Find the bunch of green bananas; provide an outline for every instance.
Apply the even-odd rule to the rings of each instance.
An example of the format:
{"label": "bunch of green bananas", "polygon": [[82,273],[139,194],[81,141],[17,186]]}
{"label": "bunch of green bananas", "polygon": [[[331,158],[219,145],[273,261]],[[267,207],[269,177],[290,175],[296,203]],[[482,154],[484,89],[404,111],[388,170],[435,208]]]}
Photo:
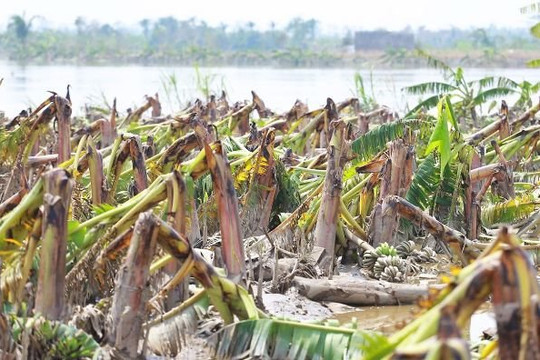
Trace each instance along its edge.
{"label": "bunch of green bananas", "polygon": [[403,260],[397,256],[380,256],[376,261],[373,268],[373,273],[376,278],[388,281],[396,282],[403,281],[405,270],[405,264]]}

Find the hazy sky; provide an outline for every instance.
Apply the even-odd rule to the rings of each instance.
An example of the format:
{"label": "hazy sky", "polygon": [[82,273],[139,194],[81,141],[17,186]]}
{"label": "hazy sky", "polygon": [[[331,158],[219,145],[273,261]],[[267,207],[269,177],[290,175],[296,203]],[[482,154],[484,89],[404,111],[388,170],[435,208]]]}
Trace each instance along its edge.
{"label": "hazy sky", "polygon": [[[415,27],[424,26],[434,29],[453,26],[462,27],[484,27],[494,24],[501,26],[523,27],[529,25],[531,21],[519,13],[519,7],[524,4],[521,0],[335,0],[328,1],[308,0],[223,0],[216,1],[176,0],[145,0],[141,1],[113,0],[70,1],[62,0],[1,0],[0,26],[5,28],[10,15],[24,13],[28,16],[42,15],[50,25],[72,26],[75,18],[81,16],[88,20],[94,20],[116,24],[120,23],[133,25],[143,18],[154,19],[165,16],[173,16],[179,19],[194,17],[206,21],[213,26],[222,23],[237,25],[252,21],[260,28],[267,28],[269,23],[273,21],[280,25],[284,24],[293,17],[314,18],[320,21],[324,30],[350,28],[355,29],[371,29],[384,27],[392,29],[401,29],[408,25]],[[533,1],[523,0],[526,4]]]}

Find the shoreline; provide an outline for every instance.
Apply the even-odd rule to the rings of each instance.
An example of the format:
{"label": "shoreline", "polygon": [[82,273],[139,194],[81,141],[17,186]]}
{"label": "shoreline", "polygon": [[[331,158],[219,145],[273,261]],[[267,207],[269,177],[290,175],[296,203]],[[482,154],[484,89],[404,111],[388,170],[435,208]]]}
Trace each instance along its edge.
{"label": "shoreline", "polygon": [[[311,69],[318,68],[331,69],[335,68],[354,69],[383,70],[429,68],[425,59],[417,56],[413,51],[395,50],[395,52],[387,51],[362,51],[351,53],[310,52],[294,54],[290,52],[280,52],[280,57],[274,53],[243,52],[239,53],[224,53],[210,59],[184,58],[180,56],[144,56],[135,54],[121,57],[101,57],[91,58],[85,57],[63,58],[55,58],[11,59],[5,56],[0,56],[0,61],[24,66],[29,65],[47,66],[52,65],[93,66],[170,66],[231,68],[232,67],[284,69]],[[476,68],[530,68],[526,62],[540,57],[540,50],[516,50],[512,49],[489,52],[485,50],[463,51],[454,49],[442,50],[431,50],[426,51],[432,56],[443,61],[451,67]]]}

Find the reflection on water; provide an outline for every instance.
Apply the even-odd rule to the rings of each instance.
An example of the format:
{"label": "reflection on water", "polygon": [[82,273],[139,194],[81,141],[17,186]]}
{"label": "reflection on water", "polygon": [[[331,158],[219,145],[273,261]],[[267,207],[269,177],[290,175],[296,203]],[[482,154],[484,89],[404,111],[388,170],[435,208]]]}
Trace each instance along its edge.
{"label": "reflection on water", "polygon": [[[196,87],[196,74],[194,68],[188,67],[141,66],[114,66],[32,65],[24,66],[0,61],[0,78],[4,78],[4,82],[0,89],[0,110],[4,110],[8,116],[13,116],[30,105],[38,105],[48,94],[47,89],[63,94],[67,84],[72,84],[72,96],[76,114],[86,102],[103,103],[104,96],[110,103],[114,97],[118,98],[119,111],[143,102],[143,95],[159,92],[165,112],[169,113],[178,108],[175,94],[165,93],[162,82],[167,75],[175,74],[178,81],[178,94],[181,101],[186,102],[202,96]],[[327,97],[331,97],[337,102],[354,95],[354,69],[284,69],[262,68],[200,68],[201,75],[214,75],[213,89],[217,91],[224,85],[232,101],[250,99],[250,91],[255,90],[265,102],[268,107],[278,112],[283,112],[289,109],[297,98],[304,101],[312,108],[325,104]],[[367,70],[362,68],[361,73],[368,91],[372,86],[377,101],[402,112],[407,102],[414,103],[419,99],[415,97],[406,98],[402,95],[400,89],[405,86],[430,81],[443,81],[439,71],[430,69],[386,70]],[[526,79],[531,82],[540,80],[540,72],[533,69],[467,69],[464,74],[469,81],[488,75],[504,75],[519,82]],[[166,100],[168,94],[171,101]]]}
{"label": "reflection on water", "polygon": [[[360,329],[379,331],[386,335],[391,335],[415,319],[415,316],[418,312],[418,307],[414,305],[407,305],[405,306],[364,307],[355,309],[355,311],[338,314],[334,314],[333,318],[339,320],[342,324],[356,320]],[[495,316],[489,303],[485,303],[472,315],[469,323],[462,330],[462,337],[468,339],[473,342],[481,338],[484,331],[496,328]]]}

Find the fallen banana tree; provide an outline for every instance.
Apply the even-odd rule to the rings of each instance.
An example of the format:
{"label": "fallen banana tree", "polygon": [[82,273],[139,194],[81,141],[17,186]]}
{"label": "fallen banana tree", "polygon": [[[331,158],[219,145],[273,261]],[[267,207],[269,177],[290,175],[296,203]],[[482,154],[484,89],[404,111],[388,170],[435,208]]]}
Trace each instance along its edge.
{"label": "fallen banana tree", "polygon": [[[113,327],[108,337],[115,350],[126,355],[131,358],[137,357],[139,353],[138,344],[139,340],[142,336],[143,323],[146,316],[146,304],[149,299],[145,297],[152,257],[158,244],[174,257],[181,261],[182,265],[179,272],[184,277],[191,273],[204,287],[212,303],[218,310],[223,319],[228,323],[232,323],[234,314],[240,319],[258,318],[258,311],[251,297],[246,290],[227,279],[218,275],[215,269],[193,250],[189,242],[167,224],[148,213],[142,213],[139,217],[133,230],[133,235],[129,237],[129,249],[123,265],[119,272],[111,310]],[[108,257],[112,256],[111,251],[119,251],[122,247],[114,244],[99,256]],[[126,247],[125,235],[117,239]]]}
{"label": "fallen banana tree", "polygon": [[[472,350],[459,334],[471,313],[491,294],[496,307],[515,309],[522,322],[500,317],[500,341],[488,343],[480,352],[498,351],[500,358],[510,358],[510,351],[530,359],[538,355],[522,344],[537,348],[536,317],[529,313],[538,290],[524,248],[534,255],[539,218],[536,151],[540,127],[526,124],[538,110],[534,106],[512,121],[508,108],[502,105],[499,120],[469,137],[461,133],[450,96],[440,96],[436,113],[401,120],[388,107],[365,112],[354,98],[337,103],[328,98],[324,107],[310,110],[298,100],[286,114],[274,113],[254,91],[250,100],[229,105],[226,95],[197,101],[173,114],[163,116],[157,94],[128,114],[118,113],[115,101],[108,114],[80,119],[72,116],[69,92],[64,99],[55,93],[29,114],[19,116],[0,128],[0,152],[12,168],[0,205],[0,292],[7,311],[0,309],[0,328],[10,330],[10,336],[0,338],[12,354],[69,358],[92,356],[99,350],[131,358],[152,354],[178,355],[186,341],[181,337],[194,331],[200,318],[212,313],[221,320],[212,339],[219,358],[245,354],[278,358],[428,356],[443,358],[448,351],[466,355]],[[432,264],[440,265],[438,272],[449,272],[451,263],[465,267],[433,301],[431,309],[392,336],[359,330],[359,325],[311,324],[273,318],[261,311],[266,278],[275,292],[293,286],[312,299],[367,305],[414,303],[419,295],[434,295],[427,285],[411,285]],[[358,268],[363,281],[345,274],[321,280],[324,273],[331,277],[346,263]],[[505,230],[494,236],[501,223],[515,225],[525,244],[521,247]],[[146,331],[153,339],[148,349],[142,346]],[[503,327],[512,325],[520,335],[505,333]],[[500,274],[518,274],[513,279]],[[62,346],[51,345],[60,338]],[[43,335],[43,329],[56,329]]]}
{"label": "fallen banana tree", "polygon": [[246,354],[253,357],[262,356],[273,358],[311,358],[315,357],[380,359],[389,358],[429,358],[446,359],[451,353],[453,358],[465,359],[470,358],[471,346],[462,336],[461,330],[474,312],[491,295],[497,322],[497,336],[476,349],[478,356],[505,359],[517,358],[534,359],[539,357],[540,346],[538,326],[539,320],[537,299],[539,292],[535,271],[528,257],[507,229],[503,228],[490,248],[485,250],[476,262],[464,268],[449,281],[446,287],[430,295],[429,307],[402,329],[389,337],[355,328],[360,324],[353,324],[349,327],[336,327],[333,323],[311,324],[275,319],[245,320],[228,326],[214,336],[216,344],[216,356],[223,358]]}

